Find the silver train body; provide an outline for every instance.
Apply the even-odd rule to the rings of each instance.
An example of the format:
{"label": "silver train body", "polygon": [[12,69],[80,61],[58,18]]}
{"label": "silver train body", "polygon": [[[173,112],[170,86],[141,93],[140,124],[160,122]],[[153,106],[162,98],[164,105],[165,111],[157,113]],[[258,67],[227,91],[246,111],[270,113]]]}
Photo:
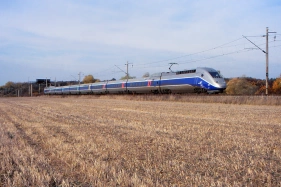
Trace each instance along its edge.
{"label": "silver train body", "polygon": [[113,81],[107,81],[95,83],[75,85],[56,87],[48,87],[44,89],[44,94],[48,95],[61,94],[59,95],[66,94],[66,95],[73,94],[106,94],[139,93],[147,94],[150,93],[193,93],[191,92],[199,93],[203,92],[212,93],[219,93],[223,92],[226,88],[226,83],[223,77],[219,73],[219,72],[211,68],[202,67],[204,68],[198,68],[190,70],[186,70],[174,72],[166,72],[158,73],[154,74],[149,77],[140,79],[133,79]]}

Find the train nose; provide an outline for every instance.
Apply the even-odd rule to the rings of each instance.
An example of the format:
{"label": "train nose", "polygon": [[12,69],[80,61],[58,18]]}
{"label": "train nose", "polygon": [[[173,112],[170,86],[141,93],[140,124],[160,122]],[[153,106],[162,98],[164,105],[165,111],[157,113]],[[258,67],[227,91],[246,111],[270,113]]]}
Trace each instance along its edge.
{"label": "train nose", "polygon": [[220,80],[216,80],[216,84],[217,83],[219,87],[224,88],[226,88],[226,83],[224,79]]}

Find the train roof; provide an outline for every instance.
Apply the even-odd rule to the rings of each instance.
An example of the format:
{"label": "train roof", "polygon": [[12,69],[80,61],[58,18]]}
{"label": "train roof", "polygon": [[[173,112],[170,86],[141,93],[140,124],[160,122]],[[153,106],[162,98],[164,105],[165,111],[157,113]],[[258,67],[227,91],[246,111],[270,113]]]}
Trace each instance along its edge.
{"label": "train roof", "polygon": [[216,72],[218,70],[212,69],[214,68],[204,67],[199,67],[196,69],[203,69],[210,72]]}
{"label": "train roof", "polygon": [[155,73],[150,76],[150,77],[154,78],[152,77],[167,76],[176,75],[183,74],[196,73],[196,69],[192,69],[188,70],[175,71],[171,72],[163,72]]}
{"label": "train roof", "polygon": [[152,79],[155,77],[166,76],[176,75],[183,74],[188,74],[195,73],[200,70],[204,70],[210,72],[218,72],[215,69],[207,67],[198,67],[194,69],[189,69],[181,70],[170,72],[160,72],[152,74],[149,78]]}

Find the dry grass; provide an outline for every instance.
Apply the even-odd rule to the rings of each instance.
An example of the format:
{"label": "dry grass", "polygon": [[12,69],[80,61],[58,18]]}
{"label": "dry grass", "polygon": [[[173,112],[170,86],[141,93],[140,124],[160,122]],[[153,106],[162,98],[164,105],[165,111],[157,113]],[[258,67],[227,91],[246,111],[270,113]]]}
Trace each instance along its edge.
{"label": "dry grass", "polygon": [[[154,95],[148,94],[150,95],[117,95],[85,96],[73,96],[75,97],[82,97],[86,98],[93,97],[113,99],[115,98],[120,99],[143,101],[171,101],[181,102],[204,103],[213,103],[236,104],[259,105],[281,105],[281,96],[279,95],[271,95],[267,96],[263,95],[226,95],[222,94],[220,95],[210,94],[212,95],[204,94],[199,95],[195,94],[187,94],[179,95],[181,94],[161,95]],[[57,97],[63,97],[61,96],[54,96]],[[62,96],[65,97],[70,97],[68,96]]]}
{"label": "dry grass", "polygon": [[106,97],[72,97],[4,98],[0,99],[0,186],[281,186],[281,106],[237,105],[214,103],[169,102],[163,101],[127,100],[126,96],[121,96],[114,99]]}

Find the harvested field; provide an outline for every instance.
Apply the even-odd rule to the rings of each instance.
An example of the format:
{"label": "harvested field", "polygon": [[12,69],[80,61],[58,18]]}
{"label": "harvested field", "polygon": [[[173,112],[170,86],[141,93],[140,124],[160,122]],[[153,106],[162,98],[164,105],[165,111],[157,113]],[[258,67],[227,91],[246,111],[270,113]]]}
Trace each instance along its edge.
{"label": "harvested field", "polygon": [[108,97],[38,97],[36,98],[0,98],[0,186],[281,186],[281,106],[259,105],[239,105],[216,103],[204,103],[126,100],[122,97],[113,99]]}

